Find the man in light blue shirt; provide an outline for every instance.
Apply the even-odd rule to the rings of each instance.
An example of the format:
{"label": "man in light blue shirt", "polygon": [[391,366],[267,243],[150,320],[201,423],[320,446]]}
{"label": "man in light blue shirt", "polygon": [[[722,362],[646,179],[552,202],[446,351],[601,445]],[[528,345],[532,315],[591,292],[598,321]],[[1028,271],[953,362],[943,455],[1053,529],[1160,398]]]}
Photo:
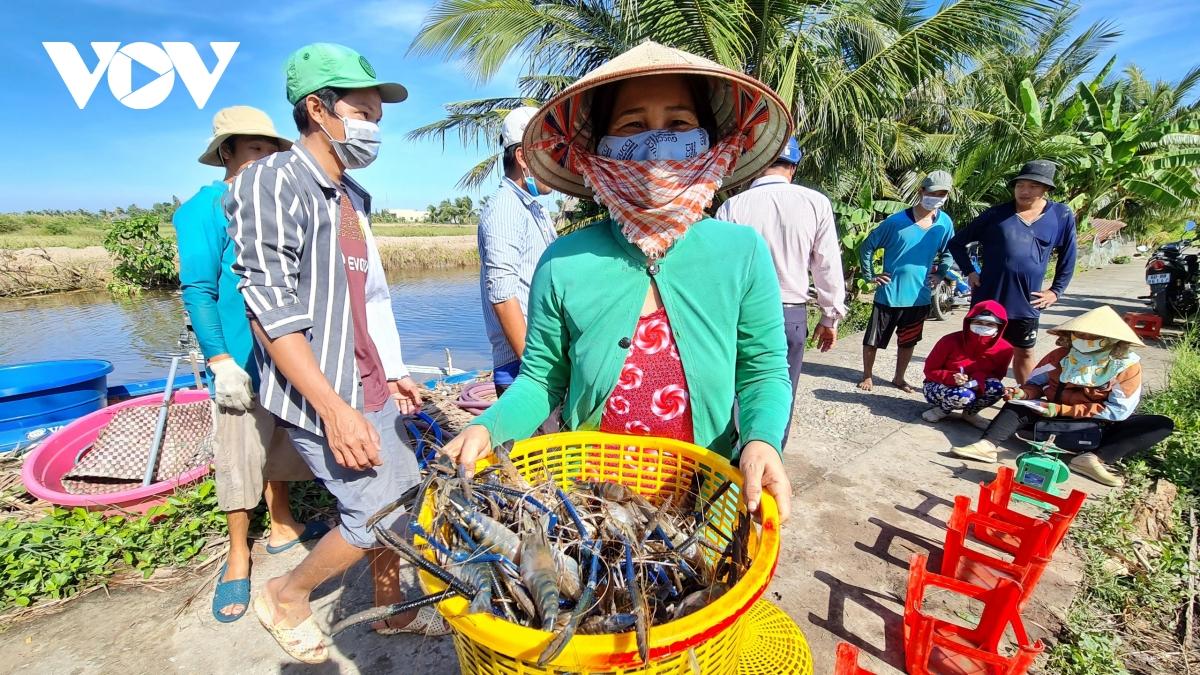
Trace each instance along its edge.
{"label": "man in light blue shirt", "polygon": [[311,480],[311,474],[272,415],[257,405],[252,394],[256,387],[258,369],[255,362],[250,325],[232,266],[235,256],[234,245],[226,230],[228,224],[223,204],[231,182],[248,164],[292,146],[290,141],[279,136],[266,113],[243,105],[220,110],[214,117],[212,137],[199,162],[225,169],[224,179],[207,185],[178,208],[173,218],[179,252],[182,298],[209,369],[211,388],[217,406],[214,460],[218,507],[226,513],[231,543],[227,561],[218,579],[212,605],[213,616],[224,624],[242,617],[250,601],[250,548],[248,538],[250,515],[265,495],[272,522],[267,551],[276,552],[325,533],[329,527],[315,522],[306,527],[295,520],[289,506],[288,480]]}
{"label": "man in light blue shirt", "polygon": [[[941,210],[952,187],[952,178],[947,171],[934,171],[923,180],[915,206],[889,216],[870,233],[860,248],[860,267],[863,277],[877,286],[871,318],[863,342],[864,373],[858,387],[866,392],[873,388],[873,365],[878,349],[886,349],[894,332],[898,340],[897,365],[892,384],[906,393],[916,391],[906,382],[905,375],[916,345],[920,341],[931,303],[930,274],[937,265],[940,274],[945,274],[950,258],[947,249],[954,232],[952,220]],[[875,272],[874,257],[878,249],[884,250],[882,273]]]}
{"label": "man in light blue shirt", "polygon": [[528,299],[534,270],[543,252],[556,237],[553,225],[545,209],[534,197],[549,194],[550,188],[534,178],[527,165],[521,143],[525,129],[537,108],[523,107],[508,112],[502,125],[503,167],[505,177],[496,193],[491,196],[481,214],[477,237],[481,263],[480,284],[485,326],[492,347],[494,371],[493,378],[498,395],[508,387],[519,372],[520,360],[525,344]]}

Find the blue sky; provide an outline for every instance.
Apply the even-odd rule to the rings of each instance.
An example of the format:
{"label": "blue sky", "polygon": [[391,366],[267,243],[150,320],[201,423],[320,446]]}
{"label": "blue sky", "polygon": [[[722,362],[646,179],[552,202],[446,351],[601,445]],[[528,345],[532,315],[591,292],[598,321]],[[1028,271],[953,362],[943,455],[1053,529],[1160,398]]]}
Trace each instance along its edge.
{"label": "blue sky", "polygon": [[[355,175],[372,191],[380,208],[416,208],[457,195],[456,180],[487,153],[485,149],[463,148],[458,141],[414,143],[403,138],[409,130],[440,118],[443,102],[514,93],[521,63],[512,63],[491,82],[480,86],[459,63],[406,56],[407,48],[428,7],[428,0],[310,0],[177,2],[161,0],[46,0],[10,4],[5,11],[8,38],[0,42],[7,82],[0,90],[0,111],[8,137],[0,170],[0,211],[51,208],[102,208],[135,203],[146,205],[176,195],[186,200],[201,185],[220,177],[220,171],[195,162],[210,134],[212,113],[227,105],[246,104],[266,109],[284,135],[294,135],[289,106],[284,98],[282,68],[288,54],[302,44],[318,41],[344,42],[370,58],[380,77],[400,81],[410,89],[409,101],[385,108],[384,145],[379,161]],[[74,42],[90,68],[96,59],[87,43],[94,41],[193,41],[210,69],[215,61],[207,41],[241,42],[205,108],[199,111],[179,80],[165,102],[150,110],[130,110],[114,100],[103,78],[85,109],[78,109],[43,48],[42,41]],[[1193,46],[1200,27],[1200,1],[1164,0],[1149,4],[1125,0],[1084,0],[1079,26],[1101,18],[1114,19],[1126,33],[1115,48],[1122,61],[1141,64],[1150,78],[1176,79],[1200,60]]]}

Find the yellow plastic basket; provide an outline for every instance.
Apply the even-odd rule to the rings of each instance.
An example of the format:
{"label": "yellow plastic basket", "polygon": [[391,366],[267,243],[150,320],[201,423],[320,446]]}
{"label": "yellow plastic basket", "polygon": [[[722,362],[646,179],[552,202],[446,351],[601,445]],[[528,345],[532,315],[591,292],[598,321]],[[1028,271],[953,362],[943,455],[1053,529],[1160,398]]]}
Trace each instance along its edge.
{"label": "yellow plastic basket", "polygon": [[[747,613],[760,597],[774,574],[779,552],[779,517],[775,500],[763,494],[761,528],[752,530],[750,544],[751,564],[744,577],[716,602],[679,620],[655,626],[649,630],[649,664],[640,664],[634,633],[575,636],[556,659],[543,668],[536,665],[538,657],[552,637],[551,633],[517,625],[486,613],[466,614],[468,602],[457,595],[438,604],[451,626],[462,673],[517,675],[570,672],[597,675],[653,674],[658,675],[736,675],[748,623]],[[669,495],[683,495],[688,491],[694,474],[703,474],[702,492],[708,500],[726,479],[734,484],[709,510],[709,522],[727,535],[732,533],[740,510],[742,475],[725,459],[699,446],[667,439],[586,432],[571,432],[537,437],[517,443],[509,455],[518,471],[534,481],[550,477],[566,489],[573,480],[601,480],[621,483],[658,504]],[[424,572],[419,576],[426,593],[441,592],[446,585]],[[432,495],[423,506],[418,520],[425,528],[433,526]],[[716,533],[708,532],[713,543],[722,543]],[[432,549],[425,555],[434,560]]]}

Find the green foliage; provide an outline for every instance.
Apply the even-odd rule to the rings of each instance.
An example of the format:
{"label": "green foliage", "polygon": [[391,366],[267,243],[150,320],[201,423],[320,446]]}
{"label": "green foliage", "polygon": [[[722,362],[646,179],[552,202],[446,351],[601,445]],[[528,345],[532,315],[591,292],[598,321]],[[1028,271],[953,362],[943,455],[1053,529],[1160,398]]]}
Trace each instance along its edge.
{"label": "green foliage", "polygon": [[888,200],[874,200],[869,190],[864,188],[853,202],[834,201],[832,206],[836,217],[842,260],[842,267],[847,283],[850,297],[874,291],[874,286],[864,278],[863,271],[860,267],[860,255],[862,246],[871,230],[886,217],[907,207],[907,204]]}
{"label": "green foliage", "polygon": [[[941,88],[956,68],[1015,42],[1021,34],[1041,32],[1057,3],[1050,0],[960,0],[934,8],[924,3],[872,3],[844,0],[822,3],[786,2],[682,2],[655,0],[562,2],[555,0],[438,0],[429,11],[410,51],[461,60],[470,76],[486,82],[514,57],[522,58],[523,69],[518,95],[446,104],[446,117],[413,131],[410,137],[443,139],[453,133],[466,145],[494,145],[503,114],[520,105],[538,105],[593,68],[647,39],[696,53],[761,79],[773,87],[796,114],[797,132],[807,152],[800,176],[823,187],[835,198],[844,198],[862,185],[887,198],[907,198],[903,194],[877,189],[892,180],[884,170],[908,124],[909,110],[935,110],[942,114],[957,114],[958,106],[940,98]],[[493,172],[498,155],[492,155],[465,175],[459,185],[477,186]],[[848,189],[833,189],[838,176],[853,174],[855,181]]]}
{"label": "green foliage", "polygon": [[[963,0],[939,5],[841,0],[819,3],[678,3],[667,0],[604,1],[440,0],[431,8],[411,50],[461,59],[473,76],[486,81],[514,56],[525,56],[517,96],[446,103],[446,117],[413,131],[409,137],[442,139],[454,133],[464,145],[493,145],[504,113],[520,105],[538,105],[596,66],[647,39],[690,51],[760,78],[773,87],[795,111],[796,132],[805,151],[798,177],[851,208],[860,208],[864,189],[869,198],[911,202],[923,175],[934,168],[949,168],[957,186],[946,209],[956,222],[964,224],[988,206],[1011,199],[1007,182],[1023,162],[1043,156],[1061,165],[1054,198],[1072,205],[1082,226],[1096,217],[1122,219],[1133,226],[1129,233],[1145,237],[1162,224],[1181,220],[1200,203],[1200,107],[1194,103],[1200,67],[1173,83],[1148,81],[1134,65],[1114,75],[1115,56],[1102,65],[1097,58],[1110,50],[1121,33],[1108,21],[1077,27],[1078,4],[1036,0]],[[491,155],[461,178],[460,186],[476,187],[493,175],[497,155]],[[850,249],[862,233],[847,229]]]}
{"label": "green foliage", "polygon": [[1119,255],[1112,258],[1111,263],[1120,265],[1129,263],[1131,259],[1129,255]]}
{"label": "green foliage", "polygon": [[68,597],[93,584],[101,583],[119,571],[133,569],[148,578],[158,567],[183,565],[200,555],[211,538],[225,530],[224,515],[217,510],[215,484],[210,480],[169,497],[165,504],[153,508],[144,516],[108,516],[78,508],[71,509],[55,508],[48,516],[36,521],[0,520],[0,610],[29,606],[35,602]]}
{"label": "green foliage", "polygon": [[127,293],[130,288],[146,288],[175,285],[179,282],[175,262],[175,247],[172,242],[160,234],[160,218],[155,215],[143,215],[113,222],[103,242],[105,248],[115,259],[113,291]]}
{"label": "green foliage", "polygon": [[457,224],[464,224],[477,223],[479,218],[479,209],[475,207],[470,197],[464,196],[453,200],[445,199],[437,205],[430,204],[427,208],[429,222]]}
{"label": "green foliage", "polygon": [[1156,473],[1179,485],[1200,491],[1200,343],[1200,332],[1193,330],[1173,348],[1175,358],[1169,377],[1168,388],[1149,397],[1144,407],[1145,411],[1169,416],[1175,421],[1176,432],[1158,446],[1158,450],[1150,461]]}

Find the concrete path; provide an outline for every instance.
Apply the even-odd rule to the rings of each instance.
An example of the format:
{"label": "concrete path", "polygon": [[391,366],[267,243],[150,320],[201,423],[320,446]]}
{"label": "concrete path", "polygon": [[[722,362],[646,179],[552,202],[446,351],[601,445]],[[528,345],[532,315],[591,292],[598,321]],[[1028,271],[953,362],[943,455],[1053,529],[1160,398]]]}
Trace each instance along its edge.
{"label": "concrete path", "polygon": [[[864,665],[881,674],[902,668],[901,620],[908,559],[913,552],[938,555],[944,535],[944,522],[955,494],[975,495],[977,482],[992,478],[994,467],[960,461],[947,453],[951,445],[976,440],[981,432],[953,420],[934,427],[919,421],[926,406],[921,398],[880,384],[870,395],[854,389],[861,372],[860,338],[847,337],[832,353],[810,355],[801,383],[795,426],[788,448],[787,461],[796,497],[777,574],[767,595],[800,624],[813,651],[817,674],[830,673],[835,645],[843,639],[863,648]],[[366,630],[351,630],[334,640],[334,660],[318,669],[293,664],[250,615],[231,625],[218,624],[209,614],[209,576],[182,581],[166,593],[141,590],[99,592],[69,604],[63,612],[0,633],[0,672],[45,673],[246,673],[303,672],[448,674],[458,672],[451,640],[377,636]],[[1047,314],[1042,325],[1051,326],[1103,303],[1123,312],[1141,308],[1136,296],[1146,292],[1139,260],[1077,275],[1069,296]],[[1066,549],[1056,557],[1029,609],[1030,628],[1037,638],[1052,636],[1079,579],[1079,563]],[[320,591],[315,613],[323,625],[367,606],[365,569],[360,566]],[[257,550],[253,578],[257,584],[294,566],[305,553],[298,548],[276,557]],[[909,373],[910,381],[920,382],[920,360],[942,334],[961,328],[961,311],[948,322],[930,322]],[[1165,383],[1166,351],[1153,346],[1140,351],[1152,387]],[[889,375],[894,368],[894,351],[879,354],[875,372]],[[1098,493],[1098,485],[1075,477],[1070,486]],[[1038,351],[1052,343],[1044,335]],[[1022,449],[1014,445],[1007,463]]]}
{"label": "concrete path", "polygon": [[[927,554],[937,565],[955,494],[976,497],[978,483],[994,477],[994,466],[960,460],[949,453],[950,447],[978,440],[981,432],[951,417],[934,427],[919,418],[928,406],[920,394],[904,394],[889,384],[895,369],[895,347],[876,358],[874,393],[861,392],[854,387],[861,378],[861,336],[847,338],[828,354],[814,354],[806,361],[797,399],[797,416],[786,454],[796,502],[785,535],[784,553],[771,589],[773,598],[798,622],[810,642],[818,673],[830,673],[837,642],[848,641],[863,650],[862,665],[877,673],[903,672],[902,621],[908,562],[913,553]],[[1106,303],[1119,312],[1143,311],[1144,303],[1135,298],[1147,292],[1140,259],[1076,275],[1068,296],[1044,314],[1037,353],[1047,352],[1055,340],[1043,330]],[[1048,639],[1056,633],[1082,572],[1077,558],[1066,549],[1055,556],[1025,614],[1033,636]],[[920,383],[923,359],[938,338],[962,327],[963,310],[945,322],[929,322],[908,373],[909,383]],[[1164,386],[1169,353],[1160,347],[1139,348],[1150,388]],[[1084,478],[1073,477],[1067,486],[1097,495],[1106,489]],[[1027,446],[1014,440],[1002,461],[1009,466]]]}

